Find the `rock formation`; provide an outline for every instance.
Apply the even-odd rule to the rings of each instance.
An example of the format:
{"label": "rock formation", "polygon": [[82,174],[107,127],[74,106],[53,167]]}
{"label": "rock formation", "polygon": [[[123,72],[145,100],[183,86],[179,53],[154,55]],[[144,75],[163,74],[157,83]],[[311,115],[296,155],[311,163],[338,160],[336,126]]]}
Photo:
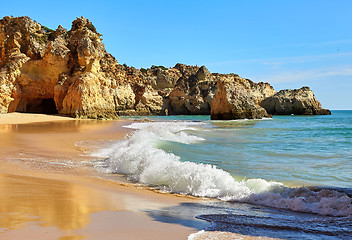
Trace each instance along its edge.
{"label": "rock formation", "polygon": [[323,110],[311,91],[302,90],[291,93],[282,91],[278,93],[267,83],[256,83],[233,74],[224,74],[210,73],[205,66],[200,67],[177,64],[171,68],[166,68],[162,66],[153,66],[149,69],[138,69],[119,64],[113,56],[106,51],[100,35],[91,22],[83,17],[75,19],[69,32],[60,25],[55,31],[45,27],[27,17],[4,17],[0,22],[0,113],[15,112],[13,111],[55,114],[57,113],[80,118],[92,118],[113,119],[121,115],[208,114],[214,119],[259,118],[268,117],[272,114],[327,114],[328,110]]}
{"label": "rock formation", "polygon": [[276,92],[268,83],[254,83],[250,80],[241,78],[236,75],[229,75],[220,79],[217,84],[217,90],[211,106],[211,119],[216,120],[245,119],[259,119],[272,116],[263,108],[259,105],[262,101],[262,100],[275,94]]}
{"label": "rock formation", "polygon": [[329,115],[332,113],[326,109],[322,109],[321,104],[314,95],[312,90],[308,87],[303,87],[299,89],[289,90],[282,90],[274,95],[267,98],[263,100],[260,104],[263,108],[265,108],[268,113],[274,115],[288,115],[292,114],[299,115]]}
{"label": "rock formation", "polygon": [[206,115],[210,113],[211,102],[212,102],[216,89],[216,80],[214,76],[207,70],[205,66],[199,67],[201,68],[196,67],[186,66],[178,63],[175,67],[182,73],[182,77],[178,80],[172,92],[168,95],[169,105],[169,112],[172,114],[177,114],[188,115],[193,114],[202,115]]}

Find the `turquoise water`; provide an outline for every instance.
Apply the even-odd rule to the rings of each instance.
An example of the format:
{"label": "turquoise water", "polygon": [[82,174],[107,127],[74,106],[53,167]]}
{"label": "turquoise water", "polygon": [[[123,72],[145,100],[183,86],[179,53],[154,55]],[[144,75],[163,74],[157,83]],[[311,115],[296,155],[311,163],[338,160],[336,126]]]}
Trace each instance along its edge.
{"label": "turquoise water", "polygon": [[196,126],[191,130],[186,130],[187,133],[205,139],[203,141],[192,144],[187,144],[170,141],[159,142],[158,147],[167,152],[171,152],[180,157],[182,161],[211,164],[228,172],[237,179],[250,178],[259,178],[282,182],[289,186],[316,185],[352,188],[352,111],[333,111],[331,116],[274,116],[273,119],[259,120],[217,121],[210,121],[210,116],[180,116],[158,117],[148,117],[148,119],[156,121],[179,121],[193,121],[205,123],[201,126]]}
{"label": "turquoise water", "polygon": [[352,216],[352,200],[350,196],[352,191],[352,149],[352,111],[333,111],[332,116],[277,116],[272,119],[254,120],[211,121],[207,116],[139,117],[137,121],[124,127],[134,129],[132,134],[102,150],[96,155],[104,158],[100,166],[105,172],[123,174],[130,181],[136,182],[168,192],[203,197],[217,198],[223,201],[241,202],[297,211],[336,216]]}
{"label": "turquoise water", "polygon": [[352,239],[352,111],[332,111],[332,116],[276,116],[271,119],[257,120],[211,121],[208,116],[135,117],[136,121],[126,127],[135,130],[124,139],[109,144],[94,155],[100,158],[96,162],[97,168],[110,174],[115,173],[124,175],[127,180],[149,186],[167,192],[217,199],[222,201],[178,206],[174,208],[148,212],[152,217],[159,221],[172,221],[189,226],[205,226],[194,221],[195,217],[212,222],[209,231],[227,231],[250,235],[276,237],[284,239]]}

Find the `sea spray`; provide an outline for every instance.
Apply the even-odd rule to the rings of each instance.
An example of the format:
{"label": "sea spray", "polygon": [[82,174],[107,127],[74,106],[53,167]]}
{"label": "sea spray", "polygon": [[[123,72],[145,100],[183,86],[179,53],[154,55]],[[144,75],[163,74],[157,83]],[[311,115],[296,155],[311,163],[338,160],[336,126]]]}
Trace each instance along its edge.
{"label": "sea spray", "polygon": [[166,141],[176,142],[183,144],[197,144],[207,140],[188,133],[196,128],[201,127],[203,123],[199,122],[171,122],[164,122],[134,123],[125,127],[136,129],[131,135],[96,154],[105,160],[99,162],[100,167],[109,173],[125,174],[128,180],[141,183],[168,192],[204,197],[217,198],[226,201],[243,202],[302,212],[308,212],[336,216],[347,216],[352,215],[352,209],[351,198],[345,194],[337,191],[324,189],[319,191],[312,191],[305,187],[297,188],[289,188],[278,182],[259,179],[252,179],[237,181],[227,172],[212,165],[181,160],[179,156],[161,149],[157,147]]}
{"label": "sea spray", "polygon": [[165,140],[177,142],[186,144],[191,142],[193,143],[203,141],[203,139],[188,134],[182,131],[193,129],[190,127],[196,124],[192,123],[183,123],[179,124],[166,122],[162,123],[148,123],[134,124],[127,126],[130,128],[139,129],[126,139],[120,141],[114,146],[108,149],[101,151],[99,155],[107,157],[102,166],[110,173],[117,173],[126,175],[129,180],[141,183],[174,193],[179,193],[202,197],[229,198],[232,196],[238,196],[245,197],[252,193],[249,188],[242,182],[236,182],[230,174],[212,165],[206,164],[199,164],[187,161],[185,162],[180,161],[180,157],[157,148],[158,142]]}

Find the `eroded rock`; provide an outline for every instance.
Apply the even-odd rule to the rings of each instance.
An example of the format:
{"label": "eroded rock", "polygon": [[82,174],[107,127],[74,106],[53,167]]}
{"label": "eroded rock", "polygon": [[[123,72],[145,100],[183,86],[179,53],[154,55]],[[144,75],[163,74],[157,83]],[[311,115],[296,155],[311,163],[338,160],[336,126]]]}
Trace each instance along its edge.
{"label": "eroded rock", "polygon": [[200,68],[192,66],[188,67],[184,65],[179,64],[174,67],[180,69],[180,71],[183,75],[178,81],[175,87],[168,97],[169,103],[169,112],[172,114],[181,114],[185,115],[192,114],[203,115],[207,115],[210,113],[211,103],[215,94],[216,88],[216,78],[207,70],[205,66],[200,67]]}
{"label": "eroded rock", "polygon": [[76,81],[70,86],[64,99],[62,109],[60,112],[66,115],[79,118],[90,118],[109,119],[113,119],[117,117],[115,106],[114,93],[115,89],[111,80],[104,78],[100,73],[87,72],[86,74],[80,75]]}
{"label": "eroded rock", "polygon": [[264,97],[273,93],[272,88],[263,88],[263,84],[256,84],[249,80],[238,77],[233,75],[225,79],[220,79],[217,83],[218,87],[211,106],[211,119],[216,120],[246,119],[260,119],[266,117],[271,117],[271,115],[267,113],[265,109],[258,104]]}
{"label": "eroded rock", "polygon": [[210,73],[206,67],[190,66],[178,63],[173,67],[153,66],[149,69],[138,69],[125,65],[120,65],[114,57],[106,51],[100,35],[88,19],[81,17],[73,21],[72,28],[68,31],[60,25],[55,31],[45,27],[27,17],[4,17],[0,22],[0,113],[18,111],[22,112],[57,113],[82,118],[101,118],[112,119],[117,118],[117,114],[124,115],[204,114],[211,114],[212,119],[262,118],[275,114],[329,114],[328,110],[322,109],[312,92],[305,89],[280,92],[278,93],[267,83],[256,83],[233,74],[224,74]]}
{"label": "eroded rock", "polygon": [[269,114],[278,115],[288,115],[292,114],[299,115],[330,115],[331,113],[330,111],[321,107],[321,103],[317,100],[312,90],[308,87],[303,87],[299,89],[289,90],[282,90],[272,96],[265,99],[261,102],[261,106],[266,109]]}

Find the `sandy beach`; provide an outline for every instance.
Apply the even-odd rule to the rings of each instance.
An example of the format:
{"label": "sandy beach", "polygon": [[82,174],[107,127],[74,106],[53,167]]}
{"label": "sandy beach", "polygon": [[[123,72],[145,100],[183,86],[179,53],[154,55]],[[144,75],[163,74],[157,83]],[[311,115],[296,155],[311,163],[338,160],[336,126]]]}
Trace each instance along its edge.
{"label": "sandy beach", "polygon": [[266,1],[186,2],[114,1],[97,3],[77,0],[54,2],[22,2],[18,4],[6,1],[2,2],[0,27],[0,240],[148,240],[152,240],[309,239],[352,239],[352,162],[351,39],[351,30],[344,25],[351,20],[352,1],[321,1],[318,5],[310,1]]}
{"label": "sandy beach", "polygon": [[[196,204],[207,200],[156,192],[150,189],[129,183],[120,181],[121,177],[100,173],[88,163],[94,159],[85,152],[90,151],[106,141],[121,139],[131,130],[122,127],[130,122],[121,120],[115,121],[79,120],[65,117],[36,114],[27,114],[13,113],[0,115],[0,239],[9,240],[18,239],[41,240],[56,239],[63,240],[102,239],[106,240],[113,239],[193,239],[265,239],[223,232],[207,232],[200,229],[210,224],[199,220],[199,226],[191,226],[181,217],[175,221],[166,220],[162,217],[164,209],[173,209],[185,204]],[[161,215],[152,217],[148,213],[157,212]]]}
{"label": "sandy beach", "polygon": [[13,124],[23,124],[28,123],[43,122],[58,121],[62,121],[73,120],[73,118],[60,116],[48,115],[42,114],[22,113],[12,112],[14,113],[0,114],[0,125]]}
{"label": "sandy beach", "polygon": [[76,145],[80,142],[115,140],[121,138],[127,133],[127,129],[122,128],[124,121],[111,121],[77,120],[65,117],[31,114],[12,113],[0,116],[0,155],[1,159],[0,172],[0,239],[7,239],[140,239],[187,239],[188,235],[199,230],[179,225],[155,221],[146,214],[147,210],[159,209],[195,200],[164,194],[160,194],[128,184],[121,184],[114,181],[102,178],[83,162],[92,159],[83,153],[86,149]]}

